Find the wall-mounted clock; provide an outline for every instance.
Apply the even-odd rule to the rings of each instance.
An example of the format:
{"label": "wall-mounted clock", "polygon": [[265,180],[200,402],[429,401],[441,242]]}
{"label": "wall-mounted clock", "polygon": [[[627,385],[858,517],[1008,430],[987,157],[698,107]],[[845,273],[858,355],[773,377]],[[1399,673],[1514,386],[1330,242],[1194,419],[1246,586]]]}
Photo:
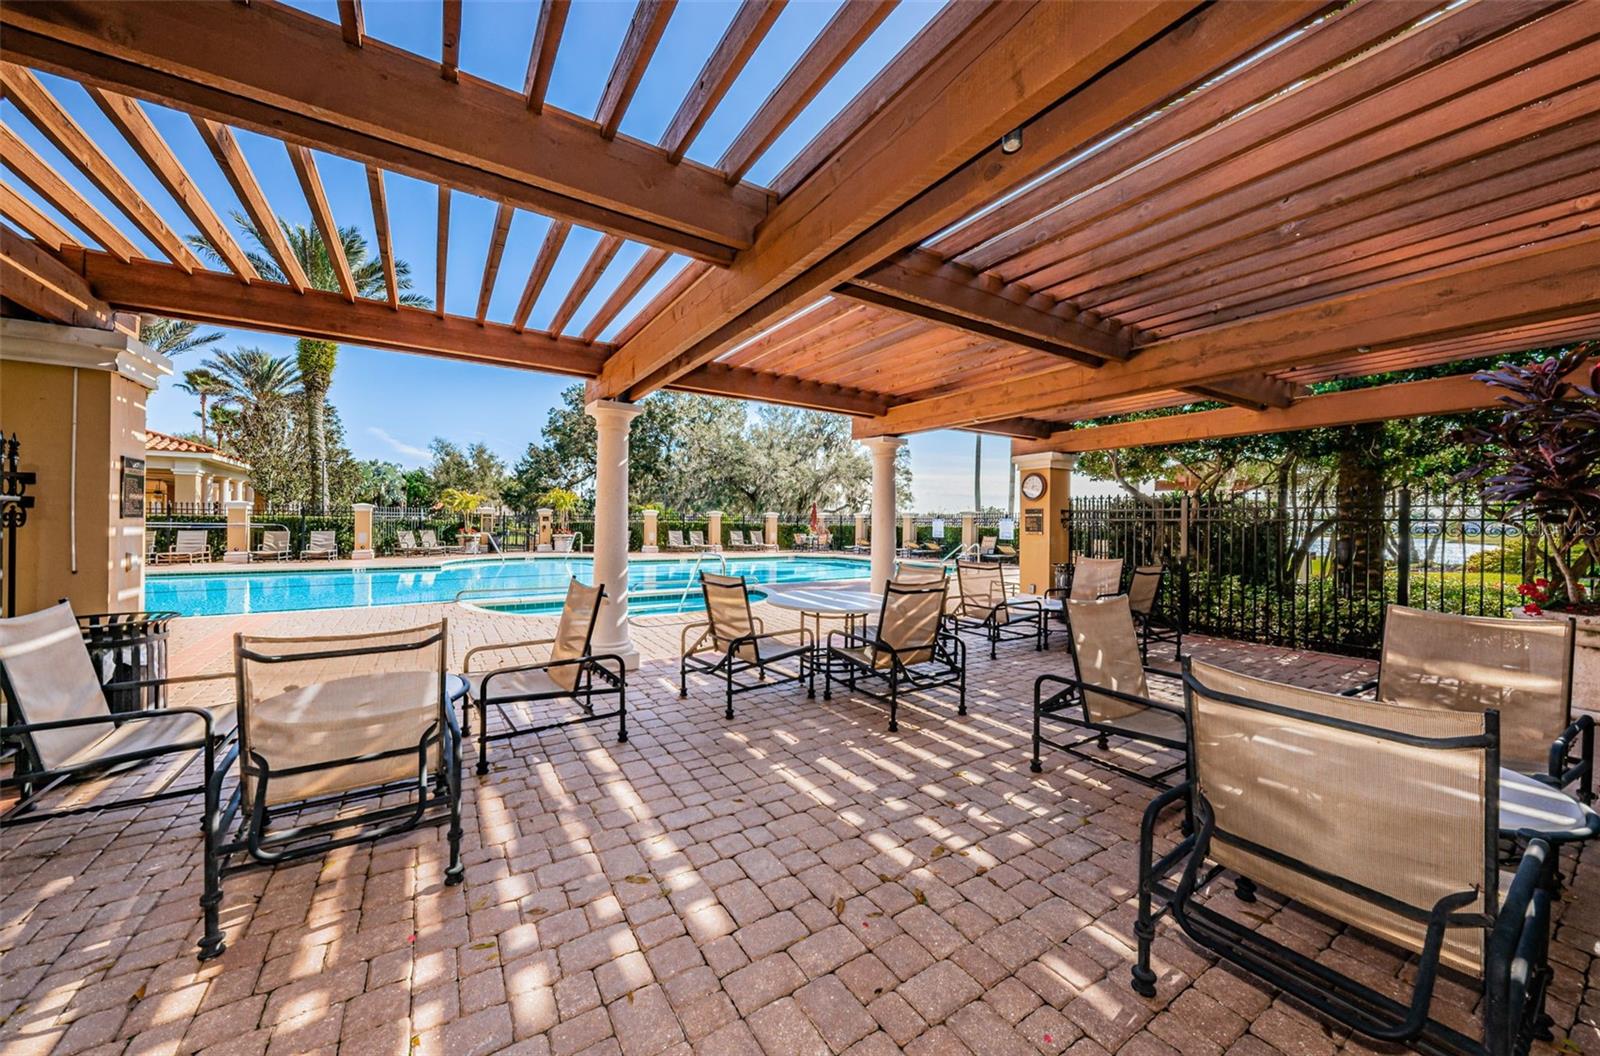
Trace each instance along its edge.
{"label": "wall-mounted clock", "polygon": [[1045,477],[1042,473],[1033,472],[1025,475],[1021,483],[1022,494],[1028,501],[1036,501],[1044,495],[1047,489],[1047,482]]}

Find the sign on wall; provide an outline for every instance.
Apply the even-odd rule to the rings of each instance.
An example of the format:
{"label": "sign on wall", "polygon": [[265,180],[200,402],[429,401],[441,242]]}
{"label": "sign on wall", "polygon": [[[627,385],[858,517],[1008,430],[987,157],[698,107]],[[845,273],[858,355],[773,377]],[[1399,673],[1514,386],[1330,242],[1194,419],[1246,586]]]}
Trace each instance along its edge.
{"label": "sign on wall", "polygon": [[1044,510],[1040,508],[1029,508],[1024,510],[1024,534],[1044,534]]}
{"label": "sign on wall", "polygon": [[942,540],[945,535],[945,523],[943,519],[935,519],[931,522],[931,537],[936,540]]}
{"label": "sign on wall", "polygon": [[122,456],[120,487],[120,516],[124,518],[143,518],[145,514],[145,459],[129,456]]}
{"label": "sign on wall", "polygon": [[998,538],[1002,541],[1010,541],[1014,539],[1016,526],[1014,519],[1010,518],[1002,518],[998,523]]}

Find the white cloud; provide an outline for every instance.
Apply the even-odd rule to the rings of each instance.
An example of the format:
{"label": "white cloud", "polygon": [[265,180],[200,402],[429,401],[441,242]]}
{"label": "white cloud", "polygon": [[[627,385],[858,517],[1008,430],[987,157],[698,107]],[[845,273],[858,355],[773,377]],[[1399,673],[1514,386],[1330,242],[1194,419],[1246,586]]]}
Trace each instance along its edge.
{"label": "white cloud", "polygon": [[383,429],[375,426],[368,426],[367,432],[383,442],[398,454],[414,459],[426,462],[431,460],[432,454],[427,449],[408,444],[398,439]]}

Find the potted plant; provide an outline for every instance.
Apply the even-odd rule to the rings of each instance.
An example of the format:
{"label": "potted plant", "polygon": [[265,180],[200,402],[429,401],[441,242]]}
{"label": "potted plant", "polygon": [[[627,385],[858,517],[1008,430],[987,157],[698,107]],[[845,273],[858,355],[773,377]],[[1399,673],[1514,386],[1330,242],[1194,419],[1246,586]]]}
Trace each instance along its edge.
{"label": "potted plant", "polygon": [[540,497],[539,504],[551,510],[556,517],[556,527],[552,537],[554,548],[557,552],[566,552],[573,548],[574,534],[570,528],[570,519],[579,502],[578,494],[563,488],[551,488]]}
{"label": "potted plant", "polygon": [[486,499],[483,495],[453,488],[447,488],[440,493],[438,507],[461,516],[462,526],[459,533],[461,542],[470,552],[477,549],[477,531],[470,523],[469,518]]}

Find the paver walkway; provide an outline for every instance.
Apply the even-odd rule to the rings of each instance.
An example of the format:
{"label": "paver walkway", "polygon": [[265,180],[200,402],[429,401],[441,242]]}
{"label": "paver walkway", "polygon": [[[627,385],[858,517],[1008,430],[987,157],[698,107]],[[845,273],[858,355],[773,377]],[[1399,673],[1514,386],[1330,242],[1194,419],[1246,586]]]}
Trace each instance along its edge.
{"label": "paver walkway", "polygon": [[[442,828],[229,879],[223,913],[230,948],[219,961],[198,965],[200,854],[195,798],[7,833],[0,860],[0,1051],[9,1056],[308,1053],[573,1054],[995,1054],[1312,1056],[1368,1050],[1294,1004],[1208,960],[1165,929],[1158,945],[1159,998],[1145,1001],[1128,989],[1137,822],[1151,792],[1094,766],[1051,757],[1042,776],[1027,771],[1032,678],[1069,664],[1061,638],[1047,656],[1013,643],[993,663],[973,649],[968,717],[937,695],[901,709],[901,733],[889,736],[881,708],[846,694],[811,702],[791,686],[740,696],[734,721],[722,719],[720,694],[703,682],[678,699],[675,661],[681,618],[649,617],[635,631],[645,662],[630,681],[630,743],[617,745],[613,728],[581,727],[497,747],[491,774],[466,786],[466,884],[445,888]],[[550,619],[491,616],[448,605],[180,620],[172,647],[179,673],[226,670],[232,632],[350,633],[450,616],[452,650],[548,633]],[[1600,1053],[1600,859],[1590,852],[1560,909],[1551,1004],[1561,1051]],[[1248,908],[1273,935],[1387,986],[1406,971],[1400,957],[1336,933],[1327,921],[1263,900]],[[1334,689],[1364,677],[1371,667],[1341,658],[1194,639],[1194,653],[1298,683]],[[1469,1017],[1472,991],[1450,979],[1441,994]],[[228,682],[209,682],[194,694],[228,694]],[[763,605],[772,626],[789,617]]]}

